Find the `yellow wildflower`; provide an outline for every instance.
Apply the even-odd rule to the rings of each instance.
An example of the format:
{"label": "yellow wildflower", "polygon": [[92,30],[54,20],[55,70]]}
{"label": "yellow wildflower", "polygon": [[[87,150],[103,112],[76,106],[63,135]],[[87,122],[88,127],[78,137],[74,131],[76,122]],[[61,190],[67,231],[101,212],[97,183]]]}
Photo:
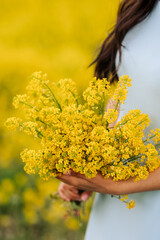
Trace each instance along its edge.
{"label": "yellow wildflower", "polygon": [[130,209],[134,208],[135,207],[135,203],[132,199],[128,204],[127,202],[127,208]]}
{"label": "yellow wildflower", "polygon": [[16,127],[20,127],[19,126],[22,121],[22,119],[15,117],[10,117],[12,118],[8,118],[5,123],[5,125],[8,129],[12,130],[18,128]]}

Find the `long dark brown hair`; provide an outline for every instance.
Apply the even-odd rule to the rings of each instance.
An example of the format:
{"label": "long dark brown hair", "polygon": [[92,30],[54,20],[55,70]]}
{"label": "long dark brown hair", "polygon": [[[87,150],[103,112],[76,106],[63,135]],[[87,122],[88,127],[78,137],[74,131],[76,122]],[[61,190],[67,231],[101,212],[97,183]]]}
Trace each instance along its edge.
{"label": "long dark brown hair", "polygon": [[120,54],[118,55],[120,56],[119,61],[120,63],[121,57],[121,52],[122,42],[126,34],[130,29],[143,20],[148,16],[154,7],[157,1],[158,0],[122,0],[119,7],[117,19],[116,23],[113,29],[108,36],[104,41],[100,49],[100,51],[97,57],[96,58],[90,65],[96,64],[95,66],[95,70],[94,75],[98,78],[110,78],[111,83],[115,80],[118,80],[117,74],[117,70],[115,65],[115,61],[117,50],[118,50]]}

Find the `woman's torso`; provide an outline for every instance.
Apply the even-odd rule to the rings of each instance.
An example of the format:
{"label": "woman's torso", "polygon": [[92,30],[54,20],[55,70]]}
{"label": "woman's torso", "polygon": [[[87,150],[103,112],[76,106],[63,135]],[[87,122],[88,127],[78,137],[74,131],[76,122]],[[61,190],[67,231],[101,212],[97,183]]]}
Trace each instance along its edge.
{"label": "woman's torso", "polygon": [[[131,109],[139,109],[143,112],[148,114],[151,120],[150,128],[160,128],[160,50],[160,2],[157,2],[156,6],[145,20],[137,25],[126,34],[123,44],[126,48],[122,50],[122,59],[118,73],[119,76],[127,74],[132,78],[132,86],[129,90],[126,102],[121,108],[119,119]],[[135,200],[136,204],[135,208],[130,210],[127,209],[125,204],[120,201],[120,200],[110,197],[110,195],[96,194],[95,200],[88,225],[85,240],[113,240],[117,239],[130,240],[148,240],[152,239],[156,240],[160,240],[160,191],[151,191],[142,193],[130,194],[129,198]],[[117,53],[116,64],[118,64],[118,55]]]}

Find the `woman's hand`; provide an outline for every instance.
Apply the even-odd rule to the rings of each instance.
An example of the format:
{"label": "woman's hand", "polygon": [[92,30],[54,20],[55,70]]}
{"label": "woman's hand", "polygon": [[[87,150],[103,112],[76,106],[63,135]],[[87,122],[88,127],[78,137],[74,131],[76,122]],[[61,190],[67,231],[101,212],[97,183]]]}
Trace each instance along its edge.
{"label": "woman's hand", "polygon": [[65,183],[61,182],[59,186],[58,191],[59,194],[62,199],[69,202],[70,200],[81,201],[85,201],[91,196],[92,192],[88,191],[85,191],[81,194],[79,194],[78,188],[75,187]]}
{"label": "woman's hand", "polygon": [[[105,182],[113,181],[109,179],[105,179],[99,174],[94,178],[88,179],[90,178],[86,178],[84,175],[77,173],[76,173],[71,170],[70,170],[68,174],[63,174],[59,177],[56,177],[64,183],[62,183],[60,184],[59,191],[60,196],[65,200],[76,200],[81,201],[82,199],[78,193],[78,189],[86,190],[85,191],[85,193],[96,192],[107,193],[107,183]],[[84,192],[81,196],[82,198],[83,196]]]}
{"label": "woman's hand", "polygon": [[127,180],[114,181],[110,178],[108,179],[104,179],[104,178],[101,174],[97,174],[96,177],[90,179],[85,177],[85,175],[73,172],[74,171],[70,170],[69,174],[63,174],[59,177],[56,177],[63,182],[72,186],[77,189],[80,189],[93,192],[97,192],[106,194],[121,195],[133,193],[149,191],[160,190],[160,167],[154,171],[150,173],[146,180],[142,180],[142,179],[136,182],[135,183],[134,178],[131,178]]}

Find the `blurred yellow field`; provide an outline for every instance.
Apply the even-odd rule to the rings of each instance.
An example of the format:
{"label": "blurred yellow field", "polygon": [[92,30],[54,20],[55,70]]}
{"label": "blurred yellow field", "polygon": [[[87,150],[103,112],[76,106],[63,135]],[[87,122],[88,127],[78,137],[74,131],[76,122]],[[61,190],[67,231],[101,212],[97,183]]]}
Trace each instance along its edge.
{"label": "blurred yellow field", "polygon": [[[77,1],[71,0],[47,1],[37,0],[33,1],[29,0],[24,1],[16,0],[0,0],[0,7],[0,97],[0,203],[0,239],[11,240],[30,239],[65,240],[69,239],[76,240],[83,239],[86,224],[81,227],[75,218],[63,219],[65,209],[63,208],[61,203],[53,203],[49,196],[50,193],[56,191],[58,186],[59,182],[55,180],[44,182],[37,177],[28,175],[24,171],[19,155],[20,151],[27,146],[37,146],[32,139],[21,133],[10,132],[4,128],[4,122],[7,118],[15,114],[12,104],[13,96],[24,91],[30,76],[33,72],[41,70],[48,74],[48,78],[55,82],[62,78],[72,78],[76,83],[80,93],[86,87],[90,79],[93,75],[93,67],[89,68],[88,67],[95,57],[102,42],[107,35],[107,33],[114,24],[118,8],[119,0],[97,1],[85,0]],[[92,199],[88,205],[88,213],[90,208]]]}

